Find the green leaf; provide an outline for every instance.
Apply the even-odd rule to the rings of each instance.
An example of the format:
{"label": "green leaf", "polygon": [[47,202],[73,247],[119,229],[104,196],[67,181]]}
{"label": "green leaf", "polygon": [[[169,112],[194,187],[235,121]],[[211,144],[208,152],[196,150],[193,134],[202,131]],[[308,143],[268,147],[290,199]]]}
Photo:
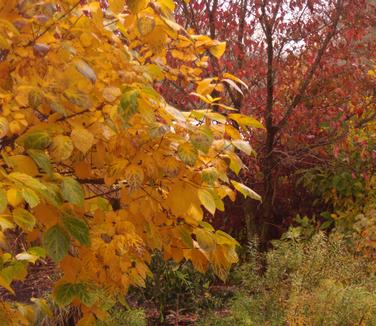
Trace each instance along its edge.
{"label": "green leaf", "polygon": [[51,138],[47,131],[34,131],[33,132],[29,132],[23,135],[17,139],[17,142],[23,146],[27,149],[45,149],[49,146],[51,142]]}
{"label": "green leaf", "polygon": [[63,200],[59,192],[60,189],[59,186],[53,183],[48,183],[50,184],[46,184],[46,188],[41,191],[40,193],[47,202],[52,205],[56,207],[60,206],[63,202]]}
{"label": "green leaf", "polygon": [[6,282],[10,283],[14,280],[16,280],[23,281],[27,275],[27,266],[24,262],[20,261],[13,261],[10,265],[4,268],[0,271],[0,275]]}
{"label": "green leaf", "polygon": [[45,258],[46,256],[46,251],[43,247],[35,246],[36,247],[31,247],[26,251],[32,255],[42,258]]}
{"label": "green leaf", "polygon": [[183,242],[188,248],[192,249],[193,247],[193,242],[191,234],[191,231],[185,226],[180,226],[179,228],[179,232],[181,236],[181,238]]}
{"label": "green leaf", "polygon": [[76,295],[76,291],[75,284],[67,283],[65,283],[57,286],[54,291],[54,299],[57,304],[61,306],[66,306],[70,304],[72,302]]}
{"label": "green leaf", "polygon": [[57,286],[54,291],[54,298],[56,303],[61,306],[65,306],[70,304],[74,299],[78,299],[87,306],[91,306],[95,301],[95,297],[91,294],[87,285],[80,283],[72,284],[74,283],[66,283]]}
{"label": "green leaf", "polygon": [[28,155],[33,159],[38,166],[40,168],[45,172],[50,175],[52,174],[52,166],[49,158],[45,153],[44,151],[40,150],[31,149],[27,151]]}
{"label": "green leaf", "polygon": [[7,201],[6,192],[2,189],[0,189],[0,214],[4,212],[4,211],[7,207]]}
{"label": "green leaf", "polygon": [[70,241],[68,237],[65,233],[63,229],[56,225],[47,230],[43,235],[43,240],[42,238],[43,245],[47,253],[55,262],[59,262],[67,253],[70,245]]}
{"label": "green leaf", "polygon": [[59,103],[53,101],[49,101],[48,103],[51,110],[64,116],[64,117],[68,116],[68,112],[67,111],[64,107],[64,106]]}
{"label": "green leaf", "polygon": [[206,126],[200,126],[192,135],[191,133],[190,140],[191,142],[195,148],[205,153],[208,153],[210,147],[214,139],[213,133],[212,132],[210,128]]}
{"label": "green leaf", "polygon": [[202,205],[213,215],[214,215],[216,208],[216,204],[215,200],[212,195],[208,190],[204,189],[198,189],[198,196]]}
{"label": "green leaf", "polygon": [[185,163],[188,165],[193,166],[194,166],[197,160],[198,154],[198,152],[196,148],[190,143],[182,143],[184,144],[180,144],[177,150],[178,157]]}
{"label": "green leaf", "polygon": [[32,109],[38,109],[38,108],[42,102],[43,98],[43,94],[38,90],[34,89],[30,91],[28,95],[28,100],[29,104]]}
{"label": "green leaf", "polygon": [[218,174],[217,169],[213,167],[208,167],[210,168],[203,169],[201,173],[202,180],[211,185],[215,182],[216,182],[218,178]]}
{"label": "green leaf", "polygon": [[85,305],[89,307],[93,305],[95,301],[95,297],[89,290],[91,289],[86,285],[81,283],[79,284],[75,284],[75,292],[78,299]]}
{"label": "green leaf", "polygon": [[248,197],[260,201],[262,201],[261,196],[259,195],[251,189],[243,184],[235,181],[233,180],[231,180],[231,182],[237,191],[241,192],[244,196],[245,198]]}
{"label": "green leaf", "polygon": [[67,200],[67,201],[80,207],[82,207],[84,202],[84,192],[79,182],[78,182],[74,179],[70,177],[65,177],[62,182],[61,185],[61,191],[63,199]]}
{"label": "green leaf", "polygon": [[39,196],[37,195],[35,191],[30,188],[26,187],[21,190],[21,193],[24,199],[29,205],[32,208],[36,207],[40,202]]}
{"label": "green leaf", "polygon": [[118,112],[120,116],[121,119],[125,125],[127,125],[130,118],[137,112],[138,108],[138,99],[139,93],[137,90],[129,89],[128,90],[124,92],[120,100],[120,103],[118,108]]}
{"label": "green leaf", "polygon": [[77,240],[82,244],[88,246],[90,245],[89,229],[87,224],[82,220],[75,217],[71,214],[67,212],[64,212],[62,217],[62,221],[65,228],[69,233],[69,234]]}
{"label": "green leaf", "polygon": [[35,217],[29,212],[26,210],[22,208],[17,208],[13,210],[13,216],[14,222],[24,230],[27,231],[31,231],[35,225],[36,221]]}

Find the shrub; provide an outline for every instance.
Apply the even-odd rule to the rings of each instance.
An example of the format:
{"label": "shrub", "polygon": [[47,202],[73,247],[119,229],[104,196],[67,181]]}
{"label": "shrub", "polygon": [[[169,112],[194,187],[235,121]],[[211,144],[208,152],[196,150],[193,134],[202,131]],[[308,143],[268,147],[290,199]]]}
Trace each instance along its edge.
{"label": "shrub", "polygon": [[[242,265],[237,271],[236,279],[242,279],[241,290],[232,301],[229,316],[220,318],[213,314],[201,321],[199,325],[230,325],[234,323],[241,325],[358,325],[376,325],[376,277],[371,270],[372,262],[368,257],[357,254],[338,234],[333,234],[329,238],[322,232],[318,232],[308,239],[301,237],[300,228],[291,228],[280,241],[273,241],[273,249],[265,254],[259,252],[251,251],[250,262]],[[265,271],[261,272],[263,259],[265,259]]]}

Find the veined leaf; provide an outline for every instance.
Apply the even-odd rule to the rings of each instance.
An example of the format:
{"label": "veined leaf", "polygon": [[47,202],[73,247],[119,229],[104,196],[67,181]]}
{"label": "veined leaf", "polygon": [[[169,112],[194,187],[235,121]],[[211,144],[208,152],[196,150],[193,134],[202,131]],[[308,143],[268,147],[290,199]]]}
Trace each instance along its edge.
{"label": "veined leaf", "polygon": [[43,240],[42,238],[43,245],[47,253],[55,262],[59,262],[67,253],[70,245],[70,241],[68,237],[65,233],[63,229],[56,225],[47,230],[43,235]]}
{"label": "veined leaf", "polygon": [[208,190],[204,189],[199,189],[198,192],[198,196],[201,203],[213,216],[214,214],[216,209],[216,205],[215,200],[212,195]]}
{"label": "veined leaf", "polygon": [[78,218],[67,212],[64,212],[62,216],[62,221],[65,228],[71,236],[72,236],[82,244],[86,246],[89,246],[90,244],[89,229],[87,224],[82,220]]}
{"label": "veined leaf", "polygon": [[193,166],[194,166],[196,162],[198,157],[198,153],[196,148],[190,143],[182,143],[184,144],[180,144],[177,150],[177,153],[179,157],[182,161],[188,165]]}
{"label": "veined leaf", "polygon": [[67,201],[80,207],[82,207],[84,202],[84,192],[82,188],[81,184],[74,179],[70,177],[65,177],[62,182],[61,185],[61,192],[63,199],[67,200]]}
{"label": "veined leaf", "polygon": [[13,216],[14,222],[24,230],[27,231],[31,231],[33,228],[36,222],[35,218],[31,213],[26,210],[22,208],[15,208],[13,211]]}
{"label": "veined leaf", "polygon": [[27,149],[45,149],[49,146],[51,142],[51,138],[47,131],[34,131],[25,134],[18,138],[17,141],[19,143]]}
{"label": "veined leaf", "polygon": [[254,151],[249,143],[249,142],[243,140],[237,139],[238,140],[233,140],[232,143],[234,146],[248,155],[250,155],[255,152]]}
{"label": "veined leaf", "polygon": [[233,180],[231,180],[231,182],[235,188],[237,190],[243,194],[245,198],[248,197],[260,201],[262,201],[261,196],[259,195],[251,189],[243,184],[235,181]]}
{"label": "veined leaf", "polygon": [[45,153],[44,151],[40,150],[31,149],[27,151],[28,154],[34,161],[38,166],[40,168],[45,172],[50,175],[52,174],[52,166],[49,158]]}
{"label": "veined leaf", "polygon": [[21,186],[24,185],[33,189],[37,191],[41,191],[46,189],[46,186],[39,181],[39,180],[28,175],[24,173],[14,172],[13,172],[8,175],[8,178],[12,180],[13,181],[18,182]]}
{"label": "veined leaf", "polygon": [[247,116],[242,114],[235,113],[227,115],[229,118],[237,122],[238,124],[242,126],[246,126],[250,127],[255,128],[265,129],[265,127],[257,120],[249,116]]}
{"label": "veined leaf", "polygon": [[74,148],[72,140],[70,137],[62,135],[56,135],[52,140],[51,147],[50,145],[49,151],[50,149],[50,154],[54,160],[58,162],[63,161],[67,159],[71,156],[72,153]]}
{"label": "veined leaf", "polygon": [[30,188],[26,187],[24,187],[21,191],[21,193],[24,199],[28,204],[31,208],[33,208],[37,206],[40,202],[39,196],[35,193],[35,191]]}
{"label": "veined leaf", "polygon": [[140,17],[139,17],[137,21],[137,28],[142,37],[143,36],[150,34],[155,29],[156,23],[154,17],[153,17],[149,15],[144,15]]}
{"label": "veined leaf", "polygon": [[93,134],[86,129],[84,128],[75,128],[74,130],[73,128],[71,135],[72,141],[75,147],[83,153],[85,154],[90,150],[94,143],[94,138]]}
{"label": "veined leaf", "polygon": [[130,118],[137,112],[138,108],[138,101],[139,93],[138,91],[133,89],[129,89],[121,96],[120,103],[118,108],[118,112],[120,117],[125,125],[127,125]]}
{"label": "veined leaf", "polygon": [[54,289],[53,295],[54,293],[54,299],[57,304],[61,306],[65,306],[70,304],[73,300],[75,298],[76,294],[75,284],[67,283],[59,285]]}
{"label": "veined leaf", "polygon": [[216,244],[214,240],[213,235],[212,233],[204,229],[199,228],[194,231],[194,232],[196,235],[197,241],[201,249],[207,252],[211,252],[215,250]]}
{"label": "veined leaf", "polygon": [[190,140],[194,147],[199,150],[207,154],[212,143],[214,139],[213,134],[209,127],[205,126],[201,126],[195,130],[190,136]]}

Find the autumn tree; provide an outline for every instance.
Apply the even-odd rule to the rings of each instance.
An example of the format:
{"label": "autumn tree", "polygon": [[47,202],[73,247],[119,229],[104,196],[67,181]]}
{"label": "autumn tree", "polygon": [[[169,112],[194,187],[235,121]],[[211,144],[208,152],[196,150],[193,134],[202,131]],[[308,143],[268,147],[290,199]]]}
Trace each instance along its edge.
{"label": "autumn tree", "polygon": [[[0,188],[0,218],[1,234],[0,285],[13,294],[12,281],[25,279],[29,265],[43,259],[52,259],[56,264],[60,277],[54,288],[54,300],[61,305],[75,304],[82,308],[83,318],[78,324],[87,325],[107,319],[108,299],[122,302],[129,286],[143,286],[146,277],[151,273],[148,267],[153,249],[162,250],[165,259],[191,260],[196,269],[203,272],[210,266],[219,277],[224,279],[231,265],[237,261],[236,241],[224,232],[215,230],[204,219],[204,210],[210,214],[224,210],[224,197],[234,200],[236,192],[259,199],[258,195],[246,186],[228,178],[229,169],[237,173],[243,165],[235,149],[250,153],[250,145],[228,129],[234,118],[247,129],[247,117],[232,113],[216,99],[205,93],[195,95],[205,102],[205,109],[184,114],[166,102],[152,86],[165,78],[195,85],[203,80],[201,76],[208,64],[207,53],[219,59],[225,50],[225,45],[206,36],[192,35],[173,20],[174,2],[169,0],[125,0],[95,1],[59,0],[53,1],[11,0],[0,3],[0,145],[1,149]],[[9,302],[0,302],[0,319],[10,325],[29,325],[29,308],[22,307],[18,310]],[[183,52],[186,63],[178,68],[169,66],[167,58],[175,51]],[[12,251],[8,245],[9,231],[17,232],[25,244]],[[222,75],[215,79],[218,92],[224,90]],[[236,87],[241,81],[231,75]]]}
{"label": "autumn tree", "polygon": [[[262,238],[266,239],[271,236],[270,226],[282,225],[281,219],[293,213],[294,207],[290,204],[294,191],[294,173],[299,169],[322,164],[332,155],[324,149],[329,145],[335,145],[345,140],[351,125],[361,126],[373,120],[375,116],[362,113],[374,111],[373,95],[375,84],[367,73],[371,66],[375,45],[374,33],[375,11],[374,4],[370,1],[331,0],[327,1],[309,0],[283,1],[253,0],[230,1],[213,0],[205,1],[196,0],[188,3],[180,0],[178,5],[179,21],[187,28],[191,28],[196,34],[206,34],[213,38],[227,41],[227,52],[219,59],[210,55],[208,72],[220,76],[229,71],[244,80],[248,88],[238,84],[245,96],[226,85],[227,104],[245,114],[262,119],[265,129],[249,139],[258,154],[257,159],[248,161],[251,172],[243,176],[250,183],[259,184],[264,200],[260,210],[258,205],[251,205],[251,218]],[[166,95],[172,92],[175,99],[181,98],[175,94],[186,88],[184,84],[166,81],[162,88]],[[208,78],[209,84],[201,83],[200,89],[212,95],[214,81]],[[181,96],[183,102],[188,108],[198,104],[192,102],[192,97]],[[302,198],[300,192],[296,198]],[[242,133],[246,138],[248,133]]]}

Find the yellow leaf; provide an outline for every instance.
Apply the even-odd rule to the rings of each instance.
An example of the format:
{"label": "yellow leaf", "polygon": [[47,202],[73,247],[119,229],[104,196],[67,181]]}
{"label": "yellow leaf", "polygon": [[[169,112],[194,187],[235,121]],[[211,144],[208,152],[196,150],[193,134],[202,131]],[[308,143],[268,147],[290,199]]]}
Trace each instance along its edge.
{"label": "yellow leaf", "polygon": [[248,197],[249,197],[256,200],[261,201],[261,196],[251,189],[243,184],[235,181],[233,180],[231,180],[231,182],[235,188],[237,190],[243,194],[245,198]]}
{"label": "yellow leaf", "polygon": [[244,115],[242,114],[234,113],[228,115],[229,118],[235,121],[240,125],[242,126],[246,126],[256,128],[265,129],[265,127],[257,120],[249,116]]}
{"label": "yellow leaf", "polygon": [[194,166],[198,156],[198,152],[196,148],[190,143],[186,142],[187,143],[180,144],[178,148],[177,153],[179,157],[183,162],[187,164],[187,165]]}
{"label": "yellow leaf", "polygon": [[53,159],[57,162],[63,161],[67,159],[71,156],[73,149],[73,143],[70,137],[62,135],[56,135],[52,140],[52,142],[50,146],[50,154]]}
{"label": "yellow leaf", "polygon": [[137,28],[142,37],[154,31],[156,25],[155,20],[152,16],[148,15],[144,15],[137,20]]}
{"label": "yellow leaf", "polygon": [[212,195],[208,190],[204,189],[199,189],[198,192],[198,196],[202,205],[213,215],[214,215],[216,208],[216,204],[215,200]]}
{"label": "yellow leaf", "polygon": [[14,295],[15,295],[15,293],[13,289],[11,288],[9,283],[5,281],[5,280],[0,274],[0,286],[6,289]]}
{"label": "yellow leaf", "polygon": [[6,193],[8,203],[13,207],[15,207],[19,205],[23,202],[23,199],[21,194],[18,190],[14,188],[10,188],[7,192],[7,195]]}
{"label": "yellow leaf", "polygon": [[9,161],[10,161],[14,169],[14,171],[19,172],[25,173],[29,175],[35,177],[38,173],[38,167],[30,157],[23,155],[16,155],[9,157]]}
{"label": "yellow leaf", "polygon": [[234,146],[248,155],[250,155],[255,152],[254,151],[251,146],[249,142],[243,140],[237,139],[238,140],[233,140],[232,143]]}
{"label": "yellow leaf", "polygon": [[225,127],[225,133],[228,135],[233,139],[237,140],[241,138],[240,132],[235,128],[228,124],[226,124]]}
{"label": "yellow leaf", "polygon": [[211,82],[215,79],[213,78],[205,78],[197,83],[196,93],[206,96],[206,95],[211,93],[215,87],[215,85],[211,85]]}
{"label": "yellow leaf", "polygon": [[4,117],[0,117],[0,138],[4,138],[7,134],[9,129],[9,125],[8,120]]}
{"label": "yellow leaf", "polygon": [[127,0],[127,5],[130,10],[133,14],[137,14],[138,13],[142,10],[145,9],[149,2],[149,0]]}
{"label": "yellow leaf", "polygon": [[226,42],[217,42],[215,46],[211,47],[210,48],[209,50],[211,54],[215,56],[217,59],[221,58],[225,51],[226,47]]}
{"label": "yellow leaf", "polygon": [[242,85],[247,89],[248,89],[248,85],[240,79],[237,77],[231,74],[226,72],[226,73],[223,74],[223,77],[229,79],[230,79]]}
{"label": "yellow leaf", "polygon": [[123,180],[127,183],[131,190],[133,190],[141,186],[144,180],[144,172],[142,168],[138,165],[132,164],[126,168],[125,175],[125,180]]}
{"label": "yellow leaf", "polygon": [[115,14],[117,14],[121,13],[124,8],[125,4],[125,1],[123,0],[109,0],[109,7],[111,11]]}
{"label": "yellow leaf", "polygon": [[94,143],[94,137],[92,133],[90,133],[87,129],[81,128],[79,127],[72,130],[71,135],[72,141],[74,146],[83,153],[85,154],[90,150]]}
{"label": "yellow leaf", "polygon": [[121,90],[117,87],[114,87],[110,86],[105,88],[104,87],[103,93],[103,97],[106,101],[110,103],[114,102],[117,98],[119,98],[121,94]]}

